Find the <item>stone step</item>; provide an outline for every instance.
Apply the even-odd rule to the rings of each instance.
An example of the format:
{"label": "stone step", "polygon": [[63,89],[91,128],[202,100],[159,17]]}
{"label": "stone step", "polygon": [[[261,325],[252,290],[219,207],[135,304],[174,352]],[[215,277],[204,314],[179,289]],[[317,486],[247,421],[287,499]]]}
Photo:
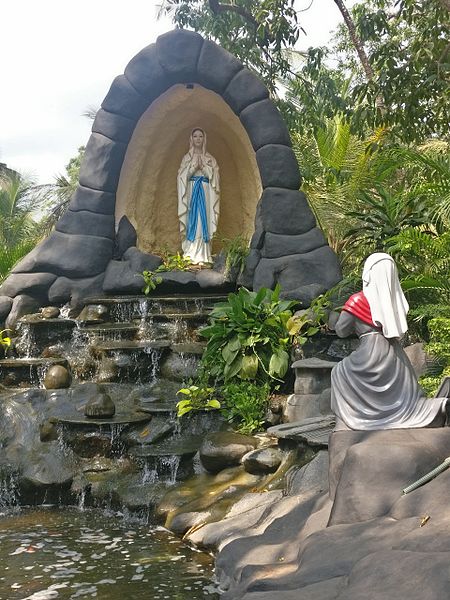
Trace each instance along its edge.
{"label": "stone step", "polygon": [[72,319],[57,318],[49,319],[44,319],[38,315],[27,315],[20,320],[17,327],[18,331],[18,335],[15,342],[15,347],[16,351],[19,356],[28,357],[38,356],[46,347],[69,341],[76,326],[76,321]]}
{"label": "stone step", "polygon": [[330,433],[333,431],[336,421],[335,415],[328,415],[324,416],[311,418],[300,421],[282,424],[271,427],[266,431],[279,439],[287,439],[306,443],[311,446],[322,447],[328,447],[328,440]]}
{"label": "stone step", "polygon": [[102,305],[108,309],[110,320],[123,322],[124,321],[131,321],[135,319],[141,319],[151,315],[155,315],[168,314],[174,316],[195,313],[202,315],[207,315],[209,311],[215,303],[226,300],[226,296],[220,295],[189,295],[157,296],[148,297],[143,295],[137,296],[103,297],[89,298],[84,305]]}
{"label": "stone step", "polygon": [[67,367],[68,363],[66,359],[47,358],[16,358],[14,359],[6,359],[0,360],[0,384],[6,387],[30,387],[35,386],[40,387],[47,371],[51,366],[58,365]]}

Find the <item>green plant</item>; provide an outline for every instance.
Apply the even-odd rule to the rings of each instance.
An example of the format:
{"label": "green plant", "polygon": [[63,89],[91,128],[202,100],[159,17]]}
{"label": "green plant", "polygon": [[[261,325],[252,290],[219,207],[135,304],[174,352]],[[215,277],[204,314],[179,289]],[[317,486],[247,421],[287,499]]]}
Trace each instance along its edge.
{"label": "green plant", "polygon": [[261,429],[264,423],[269,395],[269,384],[260,385],[247,381],[237,381],[239,382],[230,383],[223,387],[222,391],[224,402],[224,413],[228,421],[234,424],[239,432],[245,434],[251,434]]}
{"label": "green plant", "polygon": [[11,338],[5,335],[5,332],[11,331],[9,329],[5,329],[0,331],[0,344],[4,349],[6,353],[7,348],[9,348],[11,344]]}
{"label": "green plant", "polygon": [[245,262],[250,250],[249,247],[249,239],[242,235],[239,235],[231,239],[222,239],[223,249],[226,255],[225,266],[225,274],[229,275],[233,269],[236,269],[237,273],[240,274],[244,271]]}
{"label": "green plant", "polygon": [[190,385],[189,387],[178,390],[177,394],[181,394],[185,397],[177,403],[177,416],[180,417],[191,411],[219,409],[221,406],[220,402],[215,398],[213,396],[215,390],[211,387],[207,387],[200,384],[198,385]]}
{"label": "green plant", "polygon": [[163,279],[156,274],[158,273],[172,271],[186,271],[191,267],[192,263],[191,259],[183,256],[178,251],[175,255],[165,254],[163,257],[163,264],[158,267],[153,271],[143,271],[142,276],[143,276],[145,285],[143,289],[144,294],[148,295],[148,294],[156,289],[157,285],[162,283]]}
{"label": "green plant", "polygon": [[237,293],[230,293],[226,302],[216,304],[210,315],[211,324],[201,331],[201,335],[209,340],[202,359],[202,365],[205,372],[220,381],[228,382],[237,377],[245,380],[280,381],[288,370],[289,355],[292,339],[287,324],[292,315],[291,309],[296,302],[279,300],[280,288],[277,284],[274,291],[264,288],[255,293],[241,287]]}

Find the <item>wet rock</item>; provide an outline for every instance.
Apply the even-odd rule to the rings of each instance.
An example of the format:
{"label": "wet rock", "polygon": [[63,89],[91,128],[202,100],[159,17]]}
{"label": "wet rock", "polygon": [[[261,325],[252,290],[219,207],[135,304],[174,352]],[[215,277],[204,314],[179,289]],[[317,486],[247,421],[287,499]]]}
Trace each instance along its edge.
{"label": "wet rock", "polygon": [[278,447],[269,447],[251,451],[244,455],[241,460],[246,471],[252,474],[263,474],[275,472],[281,463],[282,459],[282,454]]}
{"label": "wet rock", "polygon": [[227,467],[238,465],[244,455],[250,451],[255,449],[258,444],[257,439],[252,437],[232,432],[216,432],[207,435],[200,449],[200,460],[205,469],[213,473],[217,473]]}
{"label": "wet rock", "polygon": [[92,398],[87,402],[84,408],[84,412],[85,416],[95,418],[105,418],[112,417],[115,413],[115,405],[110,396],[102,391]]}
{"label": "wet rock", "polygon": [[162,362],[160,370],[161,376],[167,379],[181,382],[186,381],[189,379],[194,379],[198,374],[200,363],[200,359],[198,356],[190,355],[181,355],[173,352]]}
{"label": "wet rock", "polygon": [[13,299],[13,303],[10,311],[5,323],[6,328],[14,330],[15,326],[17,322],[22,316],[35,312],[39,307],[39,302],[34,298],[25,294],[20,294]]}
{"label": "wet rock", "polygon": [[156,443],[172,434],[175,428],[175,421],[167,418],[167,416],[157,416],[152,418],[151,422],[137,428],[126,431],[122,435],[122,439],[130,446]]}
{"label": "wet rock", "polygon": [[58,439],[58,432],[55,424],[48,421],[46,421],[39,426],[39,433],[41,442],[45,442],[54,441]]}
{"label": "wet rock", "polygon": [[60,314],[60,309],[57,307],[49,306],[41,309],[41,315],[43,319],[51,319],[58,318]]}
{"label": "wet rock", "polygon": [[294,466],[286,473],[285,494],[291,496],[298,494],[302,494],[310,492],[319,493],[328,490],[328,469],[329,467],[328,452],[322,449],[310,462],[302,466]]}
{"label": "wet rock", "polygon": [[98,367],[96,376],[96,380],[100,383],[107,383],[113,381],[117,378],[118,372],[118,368],[114,361],[107,357],[103,357]]}
{"label": "wet rock", "polygon": [[54,365],[48,369],[44,379],[44,387],[47,389],[52,389],[69,388],[71,381],[71,377],[69,371],[64,367],[60,365]]}
{"label": "wet rock", "polygon": [[107,320],[109,312],[107,306],[100,304],[89,304],[84,307],[79,316],[77,320],[87,323],[98,323],[104,322]]}
{"label": "wet rock", "polygon": [[113,453],[113,448],[111,442],[111,437],[108,433],[97,430],[87,432],[75,430],[66,432],[64,436],[64,441],[67,446],[71,448],[76,455],[83,458],[92,458],[96,456],[110,457]]}
{"label": "wet rock", "polygon": [[2,295],[4,296],[0,296],[0,323],[5,321],[11,309],[13,304],[13,299],[10,297],[6,296]]}

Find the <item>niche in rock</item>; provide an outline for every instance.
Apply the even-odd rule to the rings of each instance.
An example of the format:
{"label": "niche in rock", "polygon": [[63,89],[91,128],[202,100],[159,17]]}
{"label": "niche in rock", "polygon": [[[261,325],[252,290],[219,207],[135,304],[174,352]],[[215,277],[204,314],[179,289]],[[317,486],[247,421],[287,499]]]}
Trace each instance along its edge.
{"label": "niche in rock", "polygon": [[139,248],[148,253],[167,246],[171,251],[182,250],[177,209],[177,174],[183,155],[189,150],[189,136],[194,127],[202,127],[207,133],[207,149],[217,160],[220,171],[220,215],[217,234],[213,246],[213,251],[219,251],[221,238],[233,238],[240,234],[250,237],[253,232],[256,207],[262,192],[261,180],[253,149],[248,136],[239,119],[219,95],[199,85],[176,84],[155,100],[143,114],[137,124],[127,150],[121,172],[117,193],[115,218],[117,224],[123,215],[127,216],[136,228]]}

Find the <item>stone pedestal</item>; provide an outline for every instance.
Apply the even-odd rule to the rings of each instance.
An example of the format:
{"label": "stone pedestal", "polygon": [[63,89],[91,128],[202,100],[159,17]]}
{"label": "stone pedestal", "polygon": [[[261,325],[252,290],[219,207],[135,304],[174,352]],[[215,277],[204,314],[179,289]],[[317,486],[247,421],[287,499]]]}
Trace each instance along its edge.
{"label": "stone pedestal", "polygon": [[289,396],[283,412],[283,421],[288,422],[301,421],[305,419],[326,415],[331,412],[330,404],[331,398],[331,369],[335,366],[335,362],[314,358],[303,359],[293,363],[292,367],[295,371],[295,378],[294,393]]}

